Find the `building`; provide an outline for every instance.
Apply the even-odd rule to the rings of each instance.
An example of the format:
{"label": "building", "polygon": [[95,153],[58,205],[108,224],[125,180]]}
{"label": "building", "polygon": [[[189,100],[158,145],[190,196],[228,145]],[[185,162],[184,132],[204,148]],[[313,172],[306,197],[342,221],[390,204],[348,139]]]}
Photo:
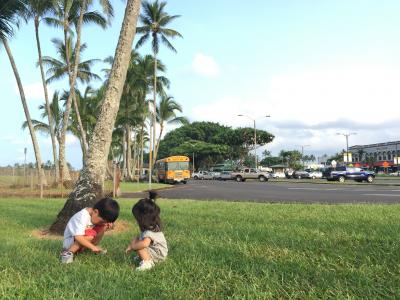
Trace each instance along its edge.
{"label": "building", "polygon": [[398,161],[397,164],[395,158],[400,156],[400,141],[392,141],[394,142],[379,143],[375,144],[363,145],[356,145],[349,147],[349,152],[352,152],[353,162],[361,166],[365,166],[378,168],[381,167],[386,168],[390,168],[397,167]]}

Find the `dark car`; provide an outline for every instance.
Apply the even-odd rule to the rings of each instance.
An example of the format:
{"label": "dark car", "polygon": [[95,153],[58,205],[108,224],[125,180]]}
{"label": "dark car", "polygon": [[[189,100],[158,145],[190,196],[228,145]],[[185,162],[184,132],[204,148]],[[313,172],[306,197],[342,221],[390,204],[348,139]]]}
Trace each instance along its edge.
{"label": "dark car", "polygon": [[292,173],[292,178],[299,179],[306,178],[310,178],[310,173],[307,171],[297,170]]}
{"label": "dark car", "polygon": [[371,171],[367,171],[361,168],[354,167],[340,166],[339,167],[333,168],[329,168],[325,169],[323,173],[323,177],[327,179],[329,181],[335,181],[343,182],[348,179],[354,180],[358,182],[366,181],[367,182],[372,183],[375,177],[375,172]]}

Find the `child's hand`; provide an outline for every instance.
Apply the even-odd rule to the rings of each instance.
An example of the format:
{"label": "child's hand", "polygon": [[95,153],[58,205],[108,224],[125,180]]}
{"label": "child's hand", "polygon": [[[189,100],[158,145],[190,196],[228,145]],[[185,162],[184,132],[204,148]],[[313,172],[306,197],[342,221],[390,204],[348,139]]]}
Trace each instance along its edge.
{"label": "child's hand", "polygon": [[126,249],[125,252],[125,254],[128,254],[133,250],[130,244]]}
{"label": "child's hand", "polygon": [[101,253],[103,251],[100,247],[94,246],[91,250],[92,252],[97,253]]}

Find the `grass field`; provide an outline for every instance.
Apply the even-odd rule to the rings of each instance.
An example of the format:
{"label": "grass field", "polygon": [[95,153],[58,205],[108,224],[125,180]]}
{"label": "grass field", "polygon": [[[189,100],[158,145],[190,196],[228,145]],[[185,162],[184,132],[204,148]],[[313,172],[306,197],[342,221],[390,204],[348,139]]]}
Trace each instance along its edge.
{"label": "grass field", "polygon": [[[13,178],[9,176],[0,176],[0,197],[40,197],[40,186],[27,184],[24,186],[22,185],[22,181],[20,181],[21,185],[17,186],[13,186]],[[43,194],[44,198],[62,198],[67,196],[72,190],[73,186],[67,188],[59,186],[60,187],[45,187],[43,190]],[[122,193],[130,193],[144,191],[149,189],[148,183],[128,182],[121,182],[120,189]],[[104,191],[112,194],[113,186],[113,181],[105,181],[104,186]],[[152,183],[151,188],[154,189],[160,189],[172,187],[172,185],[166,184]]]}
{"label": "grass field", "polygon": [[130,215],[130,208],[134,201],[121,200],[122,212],[121,219],[130,223],[128,231],[104,237],[103,246],[109,250],[107,256],[96,256],[88,253],[77,257],[73,264],[61,265],[58,261],[58,255],[61,245],[61,240],[42,239],[32,236],[32,231],[49,225],[63,204],[63,200],[3,199],[0,204],[0,299],[228,299],[328,298],[341,299],[355,299],[400,298],[400,206],[356,205],[289,205],[248,203],[208,202],[184,200],[160,200],[166,235],[171,253],[166,262],[158,265],[152,270],[141,273],[135,272],[130,258],[124,255],[123,251],[132,235],[139,233]]}

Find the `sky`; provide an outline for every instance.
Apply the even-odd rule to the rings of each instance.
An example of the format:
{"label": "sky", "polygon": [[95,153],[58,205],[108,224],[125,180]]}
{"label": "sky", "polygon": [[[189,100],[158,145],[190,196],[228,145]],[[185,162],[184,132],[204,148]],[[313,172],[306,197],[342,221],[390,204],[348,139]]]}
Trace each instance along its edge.
{"label": "sky", "polygon": [[[304,144],[304,154],[319,156],[338,152],[346,147],[345,137],[336,133],[355,133],[349,137],[349,146],[400,140],[399,120],[400,108],[400,1],[396,0],[306,0],[200,1],[168,0],[166,10],[170,15],[182,15],[169,26],[182,34],[184,38],[171,40],[178,53],[161,47],[159,57],[167,67],[166,76],[172,81],[168,93],[183,106],[183,114],[193,121],[211,121],[234,127],[252,127],[255,119],[257,129],[268,131],[275,135],[274,141],[259,150],[259,155],[265,149],[276,155],[282,150],[300,150]],[[24,162],[24,148],[27,147],[27,161],[35,161],[28,131],[20,128],[25,119],[14,76],[4,49],[0,45],[0,99],[2,106],[0,113],[0,166]],[[39,70],[36,66],[37,54],[33,23],[21,25],[10,43],[25,89],[32,118],[41,119],[38,107],[44,101]],[[106,31],[94,26],[84,27],[81,38],[88,46],[81,59],[104,58],[114,53],[124,12],[124,1],[114,1],[115,16],[110,27]],[[50,39],[63,37],[61,30],[45,27],[44,23],[41,28],[43,55],[57,56]],[[67,159],[76,168],[82,167],[79,141],[72,136],[67,137]],[[38,134],[43,161],[52,160],[50,137]],[[51,93],[66,88],[66,79],[49,86]],[[106,66],[100,62],[93,70],[99,73]],[[141,54],[151,54],[147,45],[140,50]],[[248,117],[238,117],[239,113]],[[96,87],[100,82],[91,84]]]}

